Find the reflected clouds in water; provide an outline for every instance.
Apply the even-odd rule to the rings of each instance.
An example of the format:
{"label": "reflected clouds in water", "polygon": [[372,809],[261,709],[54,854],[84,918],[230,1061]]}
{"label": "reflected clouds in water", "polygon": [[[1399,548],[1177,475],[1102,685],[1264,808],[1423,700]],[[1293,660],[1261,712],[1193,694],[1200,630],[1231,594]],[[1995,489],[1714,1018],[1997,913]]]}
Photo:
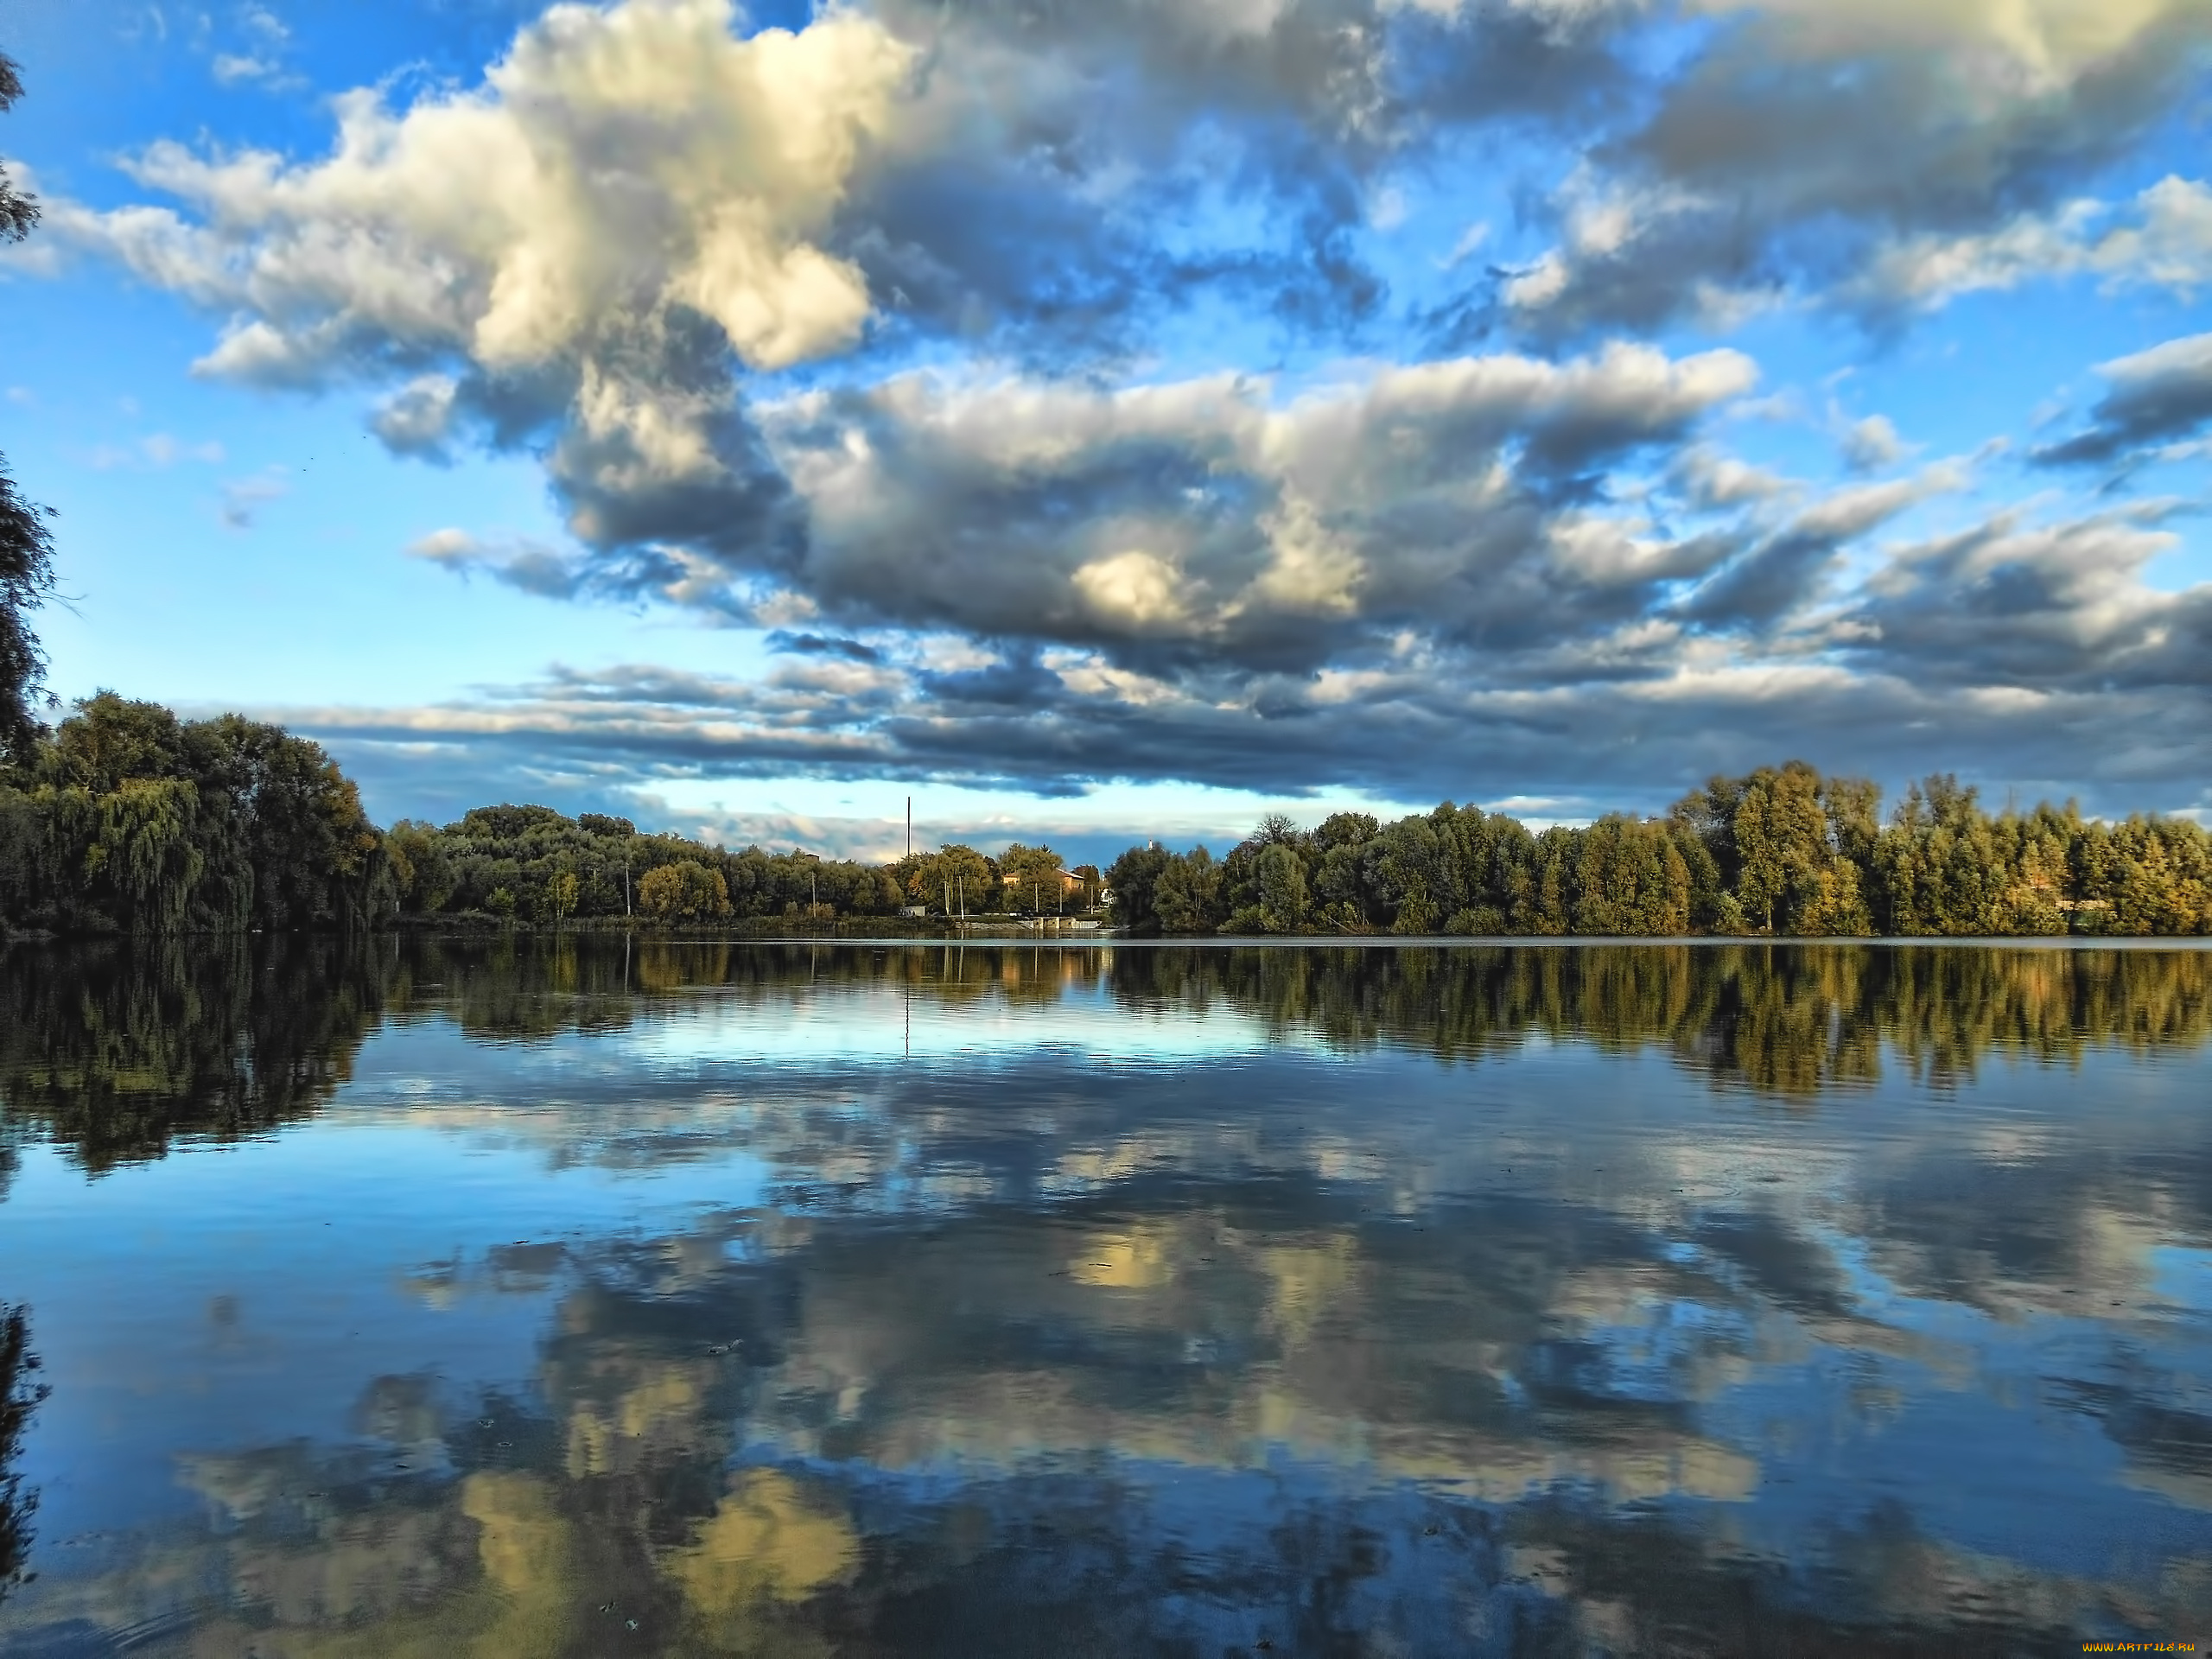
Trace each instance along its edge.
{"label": "reflected clouds in water", "polygon": [[[1300,950],[659,946],[413,940],[206,967],[213,989],[143,982],[182,966],[49,953],[0,1063],[23,1163],[0,1221],[12,1260],[34,1224],[51,1255],[23,1274],[61,1385],[21,1459],[35,1476],[74,1464],[36,1580],[0,1610],[0,1651],[391,1653],[1557,1652],[2012,1652],[2212,1629],[2212,1121],[2204,1117],[2212,953],[1760,946]],[[172,1217],[230,1217],[265,1246],[236,1260],[170,1230],[180,1313],[133,1333],[149,1429],[125,1443],[100,1427],[101,1276],[146,1267],[98,1236],[104,1186]],[[224,1407],[260,1376],[305,1395],[293,1417]],[[365,1198],[336,1217],[301,1208],[300,1175]],[[291,1335],[347,1297],[322,1352]]]}

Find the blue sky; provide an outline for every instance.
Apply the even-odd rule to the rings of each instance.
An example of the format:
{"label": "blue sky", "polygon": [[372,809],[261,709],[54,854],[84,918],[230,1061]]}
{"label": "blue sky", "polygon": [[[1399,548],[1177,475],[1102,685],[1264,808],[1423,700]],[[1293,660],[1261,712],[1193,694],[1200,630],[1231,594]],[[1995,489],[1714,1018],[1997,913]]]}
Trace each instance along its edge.
{"label": "blue sky", "polygon": [[2202,516],[2212,401],[2212,196],[2200,168],[2212,10],[2197,0],[1113,0],[753,7],[685,0],[546,8],[491,0],[196,5],[11,0],[0,34],[27,82],[0,149],[47,218],[0,268],[12,348],[0,383],[0,445],[29,494],[57,506],[67,607],[41,620],[60,696],[96,689],[283,719],[338,754],[383,821],[504,798],[607,808],[735,840],[882,852],[911,793],[924,837],[1033,838],[1102,853],[1139,834],[1231,839],[1261,811],[1476,800],[1543,820],[1662,805],[1708,772],[1802,757],[1897,786],[1931,769],[2104,810],[2212,810],[2212,563]]}

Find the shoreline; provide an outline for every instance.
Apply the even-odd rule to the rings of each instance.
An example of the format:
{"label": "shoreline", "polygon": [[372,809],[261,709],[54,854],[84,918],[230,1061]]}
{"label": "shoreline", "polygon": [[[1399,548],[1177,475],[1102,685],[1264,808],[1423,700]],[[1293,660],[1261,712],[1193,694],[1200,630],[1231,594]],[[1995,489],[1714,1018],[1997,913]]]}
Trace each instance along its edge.
{"label": "shoreline", "polygon": [[[597,920],[557,926],[474,922],[461,918],[458,926],[414,919],[361,932],[362,938],[420,937],[474,940],[626,939],[682,945],[801,944],[875,948],[984,945],[1096,950],[1567,949],[1591,946],[1735,948],[1746,947],[1849,946],[1895,949],[1953,947],[2026,950],[2212,950],[2212,935],[1791,936],[1788,935],[1187,935],[1133,937],[1103,927],[1091,931],[969,924],[965,931],[846,931],[835,923],[817,929],[735,931],[727,927],[681,927]],[[0,927],[0,948],[274,938],[258,928],[244,932],[189,931],[169,934],[64,933]],[[342,931],[282,930],[284,937],[344,938]]]}

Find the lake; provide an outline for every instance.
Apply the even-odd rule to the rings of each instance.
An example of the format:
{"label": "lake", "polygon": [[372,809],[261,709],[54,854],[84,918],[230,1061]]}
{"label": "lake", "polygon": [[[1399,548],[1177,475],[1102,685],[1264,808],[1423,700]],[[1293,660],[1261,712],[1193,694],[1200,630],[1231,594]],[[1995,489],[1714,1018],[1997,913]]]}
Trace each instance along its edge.
{"label": "lake", "polygon": [[1430,949],[627,943],[619,938],[383,939],[15,949],[0,957],[0,1290],[40,1367],[3,1380],[30,1409],[0,1505],[0,1654],[76,1656],[1986,1654],[2080,1652],[2084,1640],[2212,1638],[2212,953],[2191,948],[1555,944]]}

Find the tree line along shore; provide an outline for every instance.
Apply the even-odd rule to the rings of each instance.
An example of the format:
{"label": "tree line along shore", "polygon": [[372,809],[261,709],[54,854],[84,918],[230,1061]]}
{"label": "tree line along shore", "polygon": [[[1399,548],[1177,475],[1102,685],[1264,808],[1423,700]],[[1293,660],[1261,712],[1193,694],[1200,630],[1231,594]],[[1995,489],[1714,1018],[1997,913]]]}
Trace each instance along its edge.
{"label": "tree line along shore", "polygon": [[1450,804],[1391,823],[1342,812],[1308,830],[1277,815],[1225,854],[1133,847],[1103,872],[1017,842],[996,856],[951,844],[880,866],[639,832],[628,819],[530,805],[482,806],[452,823],[371,823],[354,785],[315,743],[237,715],[188,721],[158,705],[100,693],[18,752],[0,774],[0,927],[12,933],[78,935],[360,930],[398,926],[634,926],[766,931],[938,931],[956,918],[1080,915],[1135,936],[1917,937],[2191,936],[2212,933],[2212,835],[2189,820],[2138,815],[2118,823],[2085,817],[2071,805],[1993,813],[1948,776],[1916,785],[1885,819],[1875,785],[1793,763],[1707,782],[1659,816],[1533,831],[1513,817]]}

